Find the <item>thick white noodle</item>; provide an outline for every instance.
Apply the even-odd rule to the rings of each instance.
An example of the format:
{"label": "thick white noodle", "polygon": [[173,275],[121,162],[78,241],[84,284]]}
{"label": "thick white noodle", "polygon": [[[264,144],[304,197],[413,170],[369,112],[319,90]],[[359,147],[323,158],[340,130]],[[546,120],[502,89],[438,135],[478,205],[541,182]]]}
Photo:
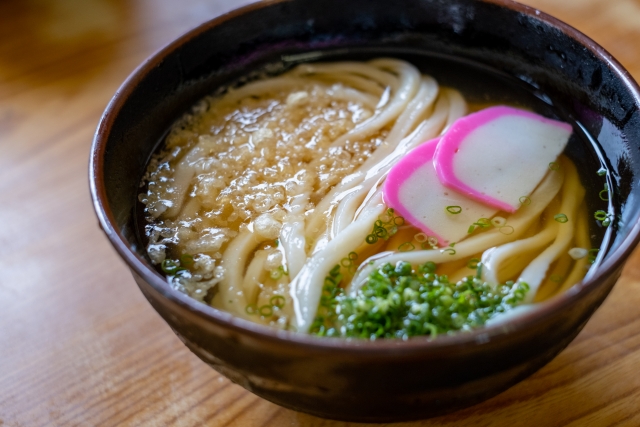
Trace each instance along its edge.
{"label": "thick white noodle", "polygon": [[251,82],[236,89],[232,89],[224,95],[219,101],[220,105],[225,104],[231,104],[236,103],[243,99],[253,96],[259,96],[270,93],[276,93],[282,91],[290,91],[302,88],[312,82],[306,79],[286,75],[284,76]]}
{"label": "thick white noodle", "polygon": [[[370,92],[381,96],[384,92],[384,88],[389,87],[393,90],[397,90],[399,83],[398,78],[392,74],[383,71],[369,63],[347,62],[332,63],[302,64],[290,72],[293,76],[314,77],[326,77],[346,81],[340,77],[349,76],[353,76],[352,82],[357,84],[356,88]],[[375,93],[374,90],[380,90]]]}
{"label": "thick white noodle", "polygon": [[184,199],[190,184],[196,172],[195,162],[206,155],[205,150],[200,145],[196,145],[185,155],[183,157],[176,166],[173,178],[174,180],[174,191],[170,195],[171,207],[170,205],[162,215],[166,218],[173,218],[181,211]]}
{"label": "thick white noodle", "polygon": [[[498,273],[509,276],[504,272],[506,264],[521,257],[525,259],[518,261],[523,267],[530,263],[532,257],[526,257],[525,254],[540,250],[554,240],[556,236],[559,223],[555,221],[547,221],[545,227],[538,233],[530,237],[511,242],[485,251],[482,256],[482,276],[485,281],[492,283],[501,283]],[[518,271],[522,271],[522,267]]]}
{"label": "thick white noodle", "polygon": [[387,174],[393,165],[403,157],[406,153],[420,144],[438,136],[447,120],[449,112],[449,98],[443,96],[438,99],[430,117],[419,124],[413,132],[402,140],[395,146],[387,146],[379,147],[369,159],[355,172],[344,179],[321,200],[307,223],[306,236],[316,237],[324,227],[327,216],[333,218],[331,227],[332,235],[336,234],[347,225],[355,212],[357,204],[372,187],[376,183]]}
{"label": "thick white noodle", "polygon": [[459,118],[467,114],[467,107],[466,102],[463,97],[458,91],[446,87],[443,91],[449,100],[449,112],[447,122],[445,126],[444,132]]}
{"label": "thick white noodle", "polygon": [[433,104],[438,94],[438,86],[436,81],[432,77],[423,76],[419,88],[415,95],[407,105],[405,110],[400,115],[395,122],[394,125],[385,139],[384,145],[395,147],[399,141],[412,131],[425,113]]}
{"label": "thick white noodle", "polygon": [[[403,138],[399,143],[395,144],[395,149],[391,153],[374,165],[370,167],[363,182],[348,190],[344,190],[334,212],[330,236],[334,237],[352,221],[359,209],[358,205],[365,197],[367,193],[371,193],[371,189],[379,184],[393,166],[409,151],[422,143],[434,138],[439,133],[444,121],[448,118],[450,113],[459,114],[467,105],[458,93],[458,95],[462,101],[462,108],[452,109],[446,107],[450,105],[449,97],[443,97],[436,105],[435,110],[431,117],[424,121],[409,135]],[[426,109],[433,103],[433,98],[428,103],[420,107]],[[455,99],[457,91],[449,90]],[[425,94],[429,91],[429,86],[425,85]]]}
{"label": "thick white noodle", "polygon": [[331,145],[333,147],[341,146],[348,141],[356,141],[367,137],[373,134],[397,118],[406,107],[418,89],[421,77],[419,71],[413,66],[405,62],[391,59],[380,59],[369,63],[381,69],[386,69],[399,75],[399,84],[397,88],[391,96],[389,102],[384,105],[381,111],[370,118],[359,124],[350,131],[336,139]]}
{"label": "thick white noodle", "polygon": [[258,250],[255,254],[248,267],[243,279],[242,286],[242,290],[248,304],[254,304],[260,290],[260,284],[265,272],[265,262],[268,255],[268,252],[264,250]]}
{"label": "thick white noodle", "polygon": [[304,233],[304,226],[305,222],[304,213],[305,208],[309,200],[309,193],[307,192],[293,197],[290,203],[290,211],[285,220],[281,229],[279,240],[283,246],[285,255],[288,273],[291,279],[295,278],[302,268],[307,258],[306,251],[306,241]]}
{"label": "thick white noodle", "polygon": [[[576,247],[587,249],[591,248],[591,243],[589,239],[588,228],[588,222],[586,212],[586,207],[584,206],[579,207],[579,212],[575,241]],[[586,257],[576,260],[570,272],[562,285],[558,291],[560,293],[570,288],[584,278],[586,270],[588,269],[588,257]]]}
{"label": "thick white noodle", "polygon": [[243,230],[230,242],[222,257],[222,265],[224,269],[224,275],[218,286],[218,293],[215,298],[223,308],[233,314],[244,318],[248,317],[245,311],[247,304],[247,300],[242,287],[245,269],[249,256],[264,239],[258,234],[247,230]]}
{"label": "thick white noodle", "polygon": [[296,330],[300,332],[308,332],[317,311],[326,275],[353,247],[362,243],[370,231],[374,222],[387,209],[382,201],[381,193],[377,195],[370,208],[363,212],[359,218],[347,227],[335,238],[328,242],[324,249],[314,254],[305,264],[301,271],[292,282],[290,293],[294,303],[295,318],[293,319]]}
{"label": "thick white noodle", "polygon": [[562,252],[566,252],[573,238],[575,229],[572,223],[577,222],[577,209],[584,197],[585,190],[580,184],[578,175],[574,165],[570,162],[562,159],[561,164],[561,168],[565,170],[565,183],[562,193],[562,203],[560,212],[568,217],[568,223],[559,224],[558,231],[555,241],[531,262],[523,271],[517,281],[528,283],[530,289],[525,298],[524,303],[529,303],[533,301],[540,285],[544,279],[547,271],[552,262],[556,260]]}

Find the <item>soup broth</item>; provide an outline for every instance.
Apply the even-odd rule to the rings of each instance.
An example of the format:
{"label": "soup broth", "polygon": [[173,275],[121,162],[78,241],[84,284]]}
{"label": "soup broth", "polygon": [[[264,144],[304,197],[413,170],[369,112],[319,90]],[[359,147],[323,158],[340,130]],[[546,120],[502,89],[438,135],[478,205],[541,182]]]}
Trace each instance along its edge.
{"label": "soup broth", "polygon": [[480,326],[531,303],[543,301],[581,281],[593,261],[606,228],[598,228],[612,216],[606,203],[598,222],[593,217],[594,207],[586,204],[576,165],[582,171],[599,170],[598,159],[575,132],[564,154],[554,163],[534,192],[520,199],[522,206],[514,213],[503,212],[465,224],[465,237],[446,246],[387,206],[382,187],[389,170],[415,147],[446,132],[458,118],[492,105],[509,104],[554,117],[558,113],[532,92],[482,70],[472,70],[479,79],[460,78],[469,68],[460,64],[414,58],[410,61],[381,58],[364,62],[352,61],[302,64],[281,75],[254,81],[220,95],[206,97],[172,126],[161,147],[151,160],[143,181],[146,191],[139,196],[146,220],[144,232],[149,259],[164,272],[172,286],[198,300],[249,320],[278,328],[322,335],[406,338],[413,335],[433,335]]}

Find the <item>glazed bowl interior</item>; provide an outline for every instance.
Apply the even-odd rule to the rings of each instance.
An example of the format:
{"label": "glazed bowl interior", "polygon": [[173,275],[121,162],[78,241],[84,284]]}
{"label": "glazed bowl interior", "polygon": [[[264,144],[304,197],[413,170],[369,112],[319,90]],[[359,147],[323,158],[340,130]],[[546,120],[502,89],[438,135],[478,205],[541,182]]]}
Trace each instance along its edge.
{"label": "glazed bowl interior", "polygon": [[[376,0],[286,0],[257,3],[209,22],[183,36],[151,57],[131,75],[113,98],[97,130],[92,151],[90,176],[93,199],[102,228],[132,271],[145,296],[192,350],[208,363],[252,391],[278,403],[331,418],[381,421],[425,417],[469,405],[499,392],[542,366],[573,339],[615,283],[623,264],[638,240],[639,203],[636,186],[640,172],[640,97],[638,88],[626,71],[601,48],[574,29],[533,9],[508,1],[434,0],[402,0],[393,3]],[[301,62],[335,60],[363,60],[384,56],[407,59],[445,85],[456,87],[480,100],[490,90],[493,101],[511,102],[509,93],[525,93],[536,110],[570,122],[583,143],[575,144],[570,156],[579,166],[586,181],[593,179],[600,162],[609,170],[610,200],[617,217],[609,231],[592,227],[592,234],[605,237],[605,247],[587,278],[573,289],[512,322],[470,333],[427,340],[362,342],[322,339],[286,332],[277,332],[233,317],[191,299],[171,288],[148,260],[139,233],[137,195],[146,164],[172,123],[200,98],[243,78],[280,73]],[[388,389],[399,393],[398,407],[365,413],[353,399],[334,404],[326,403],[343,393],[379,386],[366,379],[365,371],[352,373],[343,368],[358,361],[366,367],[368,362],[388,373],[394,372],[393,363],[421,364],[426,359],[442,362],[443,372],[432,374],[426,387],[414,373],[400,374]],[[287,374],[254,366],[256,354],[276,361],[281,353],[289,352],[297,373]],[[326,358],[322,371],[329,373],[325,382],[305,374],[297,357]],[[509,351],[509,361],[499,366],[494,360]],[[475,367],[461,368],[465,359],[475,357]],[[331,380],[332,372],[347,378],[343,384]],[[452,378],[444,359],[458,369]],[[442,396],[438,404],[430,396],[439,391]],[[379,397],[363,392],[372,403]]]}

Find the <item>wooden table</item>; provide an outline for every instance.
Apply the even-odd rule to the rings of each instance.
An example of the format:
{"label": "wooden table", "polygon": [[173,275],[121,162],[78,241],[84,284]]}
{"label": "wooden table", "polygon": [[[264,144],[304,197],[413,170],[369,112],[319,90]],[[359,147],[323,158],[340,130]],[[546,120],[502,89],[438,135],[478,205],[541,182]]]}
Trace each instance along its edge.
{"label": "wooden table", "polygon": [[[0,8],[0,426],[128,426],[202,425],[281,426],[346,426],[285,409],[254,396],[212,370],[191,354],[145,301],[129,273],[98,228],[88,194],[87,163],[92,134],[103,109],[121,82],[145,57],[180,34],[202,22],[240,4],[237,0],[2,0]],[[640,252],[636,252],[612,293],[576,340],[549,365],[508,391],[484,403],[447,416],[404,425],[439,426],[465,426],[640,425],[640,267]],[[640,80],[640,0],[526,0],[530,4],[556,16],[583,31],[609,50],[636,78]]]}

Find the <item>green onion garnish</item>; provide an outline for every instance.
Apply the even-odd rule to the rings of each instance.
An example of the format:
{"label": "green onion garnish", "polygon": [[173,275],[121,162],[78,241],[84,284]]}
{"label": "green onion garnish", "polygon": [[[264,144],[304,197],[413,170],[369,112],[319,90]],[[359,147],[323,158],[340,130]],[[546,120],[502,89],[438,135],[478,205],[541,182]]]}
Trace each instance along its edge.
{"label": "green onion garnish", "polygon": [[549,164],[549,169],[553,171],[555,171],[559,170],[560,166],[560,164],[556,162],[552,162],[550,163]]}
{"label": "green onion garnish", "polygon": [[406,243],[402,243],[398,248],[399,251],[402,252],[406,252],[411,251],[415,249],[415,246],[410,242],[404,242]]}
{"label": "green onion garnish", "polygon": [[422,233],[416,233],[418,234],[414,235],[414,239],[419,243],[423,243],[427,241],[428,237],[426,234]]}
{"label": "green onion garnish", "polygon": [[524,206],[529,205],[531,204],[531,200],[530,198],[526,196],[521,196],[519,200],[521,205]]}
{"label": "green onion garnish", "polygon": [[597,173],[599,176],[603,176],[606,175],[607,171],[606,168],[602,167],[597,171]]}
{"label": "green onion garnish", "polygon": [[467,265],[468,268],[473,269],[477,269],[480,262],[480,259],[476,258],[471,258],[473,259],[470,259]]}
{"label": "green onion garnish", "polygon": [[275,295],[270,298],[270,304],[274,307],[280,309],[284,307],[286,301],[284,296],[279,295]]}
{"label": "green onion garnish", "polygon": [[375,221],[372,232],[365,238],[366,243],[370,244],[374,244],[380,239],[386,240],[397,233],[399,227],[405,224],[404,218],[393,215],[394,211],[393,209],[388,209],[385,214],[382,215]]}
{"label": "green onion garnish", "polygon": [[599,210],[594,213],[594,216],[596,220],[601,221],[603,226],[607,226],[611,225],[612,215],[607,213],[607,212],[600,210]]}
{"label": "green onion garnish", "polygon": [[609,191],[608,184],[605,183],[604,185],[604,189],[599,192],[599,196],[601,200],[606,201],[610,200],[609,199],[608,194]]}
{"label": "green onion garnish", "polygon": [[564,214],[561,213],[554,216],[554,220],[560,223],[565,223],[569,221],[568,217]]}
{"label": "green onion garnish", "polygon": [[273,306],[271,305],[263,305],[258,310],[260,315],[265,317],[272,316],[273,314]]}
{"label": "green onion garnish", "polygon": [[281,278],[282,276],[282,272],[277,268],[270,270],[270,278],[274,280],[277,280]]}
{"label": "green onion garnish", "polygon": [[512,226],[506,225],[501,227],[500,226],[499,230],[502,234],[509,235],[513,233],[514,232],[514,228]]}
{"label": "green onion garnish", "polygon": [[601,221],[605,220],[607,218],[607,214],[605,211],[599,210],[594,213],[594,215],[595,219]]}
{"label": "green onion garnish", "polygon": [[184,270],[176,261],[169,259],[165,259],[161,264],[161,269],[162,269],[164,273],[168,274],[173,275],[182,270]]}
{"label": "green onion garnish", "polygon": [[369,276],[367,281],[355,296],[345,295],[341,287],[327,286],[323,289],[322,299],[316,316],[310,328],[311,333],[320,336],[338,336],[368,339],[389,338],[407,339],[412,336],[427,335],[431,337],[452,331],[467,330],[482,326],[490,319],[511,309],[522,302],[530,287],[526,283],[509,281],[504,284],[489,284],[471,275],[456,283],[450,283],[447,276],[435,274],[436,265],[430,261],[413,269],[410,263],[401,261],[396,264],[386,263],[376,268]]}
{"label": "green onion garnish", "polygon": [[448,213],[453,214],[457,214],[461,213],[462,209],[460,206],[447,206],[446,209]]}

